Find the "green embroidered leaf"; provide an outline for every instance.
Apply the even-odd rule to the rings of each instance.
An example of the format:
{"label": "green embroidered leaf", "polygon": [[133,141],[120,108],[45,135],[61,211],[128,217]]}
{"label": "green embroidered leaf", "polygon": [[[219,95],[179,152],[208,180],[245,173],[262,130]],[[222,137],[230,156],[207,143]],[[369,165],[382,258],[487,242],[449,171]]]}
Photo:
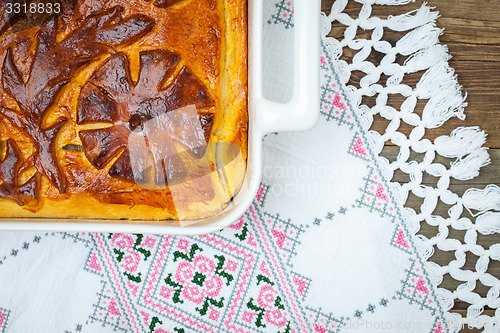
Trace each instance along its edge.
{"label": "green embroidered leaf", "polygon": [[283,310],[285,309],[283,303],[282,305],[282,300],[280,296],[277,296],[275,301],[274,304],[277,308]]}
{"label": "green embroidered leaf", "polygon": [[122,251],[118,249],[114,248],[113,251],[117,256],[116,257],[117,261],[120,262],[121,262],[125,253]]}
{"label": "green embroidered leaf", "polygon": [[248,308],[257,312],[258,312],[255,324],[256,324],[257,327],[265,328],[267,326],[261,322],[264,316],[265,311],[266,310],[258,306],[256,306],[253,302],[253,298],[251,298],[247,304],[247,306]]}
{"label": "green embroidered leaf", "polygon": [[205,315],[206,314],[210,304],[211,305],[212,305],[219,308],[222,308],[223,306],[224,297],[220,297],[222,298],[218,301],[215,300],[207,297],[205,300],[201,309],[200,308],[196,308],[196,309],[201,315]]}
{"label": "green embroidered leaf", "polygon": [[155,326],[158,324],[163,324],[163,322],[159,320],[159,318],[155,316],[154,318],[153,316],[151,323],[149,327],[150,330],[149,333],[153,333],[155,329]]}
{"label": "green embroidered leaf", "polygon": [[178,333],[185,333],[185,330],[184,329],[174,328],[174,331]]}
{"label": "green embroidered leaf", "polygon": [[144,256],[144,261],[148,261],[146,260],[151,256],[151,252],[139,246],[141,244],[143,239],[143,235],[141,234],[136,234],[137,238],[133,247],[133,249],[140,253],[142,253]]}
{"label": "green embroidered leaf", "polygon": [[172,298],[172,299],[174,302],[175,303],[183,303],[183,299],[182,301],[179,296],[180,296],[182,289],[182,285],[177,283],[176,282],[172,280],[172,274],[170,273],[164,280],[166,284],[176,289]]}
{"label": "green embroidered leaf", "polygon": [[231,281],[235,278],[230,274],[222,270],[226,260],[224,256],[214,255],[214,256],[218,261],[218,262],[215,273],[220,276],[226,279],[226,285],[229,286]]}
{"label": "green embroidered leaf", "polygon": [[253,298],[250,298],[249,302],[247,303],[247,307],[252,310],[257,311],[264,311],[266,310],[258,306],[253,303]]}
{"label": "green embroidered leaf", "polygon": [[259,285],[262,281],[267,283],[271,285],[274,285],[274,282],[270,281],[266,276],[259,274],[257,277],[257,285]]}
{"label": "green embroidered leaf", "polygon": [[248,232],[248,227],[246,222],[245,222],[241,232],[241,234],[235,234],[235,238],[236,236],[240,241],[244,241],[246,239]]}
{"label": "green embroidered leaf", "polygon": [[134,244],[133,248],[136,249],[136,247],[140,245],[142,241],[143,237],[143,235],[141,234],[135,234],[135,236],[137,236],[136,240]]}
{"label": "green embroidered leaf", "polygon": [[150,251],[143,248],[135,248],[134,246],[134,249],[138,252],[142,253],[144,256],[144,261],[148,261],[146,260],[151,256],[151,252]]}
{"label": "green embroidered leaf", "polygon": [[131,281],[138,283],[142,282],[141,276],[141,272],[140,274],[139,272],[137,276],[134,276],[126,272],[122,273]]}
{"label": "green embroidered leaf", "polygon": [[176,262],[178,258],[181,258],[187,261],[192,262],[194,256],[197,251],[203,251],[202,247],[201,249],[196,243],[192,245],[190,250],[189,255],[187,255],[184,253],[180,251],[175,251],[174,254],[174,262]]}

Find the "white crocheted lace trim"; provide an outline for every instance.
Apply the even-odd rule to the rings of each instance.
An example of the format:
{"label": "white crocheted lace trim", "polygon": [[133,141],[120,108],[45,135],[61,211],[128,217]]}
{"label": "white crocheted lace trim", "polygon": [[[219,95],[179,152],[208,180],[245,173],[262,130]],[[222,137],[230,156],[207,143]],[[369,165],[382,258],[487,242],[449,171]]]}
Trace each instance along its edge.
{"label": "white crocheted lace trim", "polygon": [[[486,271],[491,260],[500,261],[500,243],[486,248],[477,243],[478,234],[489,235],[500,232],[500,187],[491,184],[484,189],[468,189],[462,197],[449,189],[450,179],[467,180],[478,176],[480,168],[491,162],[485,146],[486,134],[477,127],[461,127],[454,130],[450,135],[437,138],[434,142],[424,138],[426,129],[439,127],[452,117],[464,118],[465,99],[452,68],[448,64],[449,57],[447,47],[439,44],[439,37],[443,31],[434,24],[439,15],[424,3],[420,8],[402,15],[390,16],[383,19],[372,15],[372,5],[407,5],[411,0],[355,0],[363,5],[357,17],[351,17],[344,12],[349,0],[336,0],[330,14],[322,16],[322,30],[323,42],[334,62],[335,71],[346,88],[345,92],[355,109],[364,129],[368,131],[376,114],[390,121],[384,133],[369,131],[370,145],[379,155],[385,143],[389,141],[400,147],[396,161],[390,162],[385,158],[379,156],[379,163],[386,172],[387,179],[392,179],[394,172],[398,169],[409,176],[411,182],[404,184],[392,183],[392,191],[399,203],[404,204],[410,192],[423,200],[420,214],[409,208],[404,209],[408,229],[412,232],[421,256],[426,262],[426,267],[433,284],[440,285],[446,273],[461,283],[455,291],[437,288],[443,310],[449,311],[457,298],[470,304],[465,319],[456,313],[447,312],[448,327],[453,333],[460,330],[460,322],[471,327],[484,328],[484,332],[498,332],[500,320],[500,281]],[[455,259],[443,267],[428,260],[434,252],[434,246],[442,251],[454,251]],[[439,233],[430,239],[418,233],[423,222],[439,228]],[[388,94],[400,94],[406,97],[399,110],[387,105]],[[414,88],[402,83],[405,75],[418,72],[425,72]],[[406,33],[394,46],[384,39],[384,33],[390,30]],[[332,28],[332,24],[345,26],[344,39],[340,40],[327,36]],[[463,269],[468,251],[479,258],[473,271]],[[359,88],[347,84],[353,71],[361,71],[366,75],[361,79]],[[433,214],[439,202],[452,206],[445,217]],[[378,66],[367,60],[373,49],[384,55]],[[477,281],[490,288],[485,298],[474,291]],[[435,187],[422,184],[424,173],[439,179]],[[362,96],[376,96],[376,105],[371,108],[362,104]],[[349,62],[340,59],[346,47],[357,52]],[[418,100],[428,100],[421,116],[414,112]],[[461,240],[450,237],[450,229],[465,231],[465,238]],[[397,130],[403,122],[413,127],[409,137]],[[434,161],[437,155],[454,160],[449,167]],[[358,29],[372,32],[370,39],[356,39]],[[482,314],[485,305],[496,310],[494,318]],[[412,151],[424,155],[423,161],[417,161],[410,157]],[[402,65],[395,62],[397,54],[408,57]],[[386,84],[379,84],[381,73],[388,76]],[[464,208],[470,212],[475,221],[463,216]]]}

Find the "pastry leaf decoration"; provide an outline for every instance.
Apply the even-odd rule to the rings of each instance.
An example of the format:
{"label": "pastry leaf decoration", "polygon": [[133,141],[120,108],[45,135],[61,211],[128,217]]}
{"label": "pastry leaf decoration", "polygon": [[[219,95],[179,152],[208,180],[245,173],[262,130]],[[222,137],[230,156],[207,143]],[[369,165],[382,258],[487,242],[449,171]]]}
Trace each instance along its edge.
{"label": "pastry leaf decoration", "polygon": [[8,197],[13,199],[20,205],[25,205],[35,201],[37,194],[36,190],[38,186],[39,178],[35,177],[30,178],[26,183],[19,185],[19,173],[22,163],[22,156],[20,150],[12,139],[6,140],[6,148],[3,160],[0,159],[0,197]]}
{"label": "pastry leaf decoration", "polygon": [[7,119],[27,135],[34,144],[35,152],[25,162],[20,171],[36,166],[37,172],[47,177],[60,193],[66,192],[67,186],[67,181],[57,162],[55,147],[55,140],[66,119],[59,119],[44,129],[43,121],[48,111],[54,104],[60,92],[70,81],[73,75],[100,55],[111,52],[115,46],[133,43],[151,31],[155,24],[153,20],[143,15],[132,15],[122,19],[122,6],[116,6],[107,10],[94,13],[87,17],[78,28],[74,30],[61,41],[57,42],[56,38],[58,30],[56,17],[51,17],[41,26],[36,36],[37,44],[34,58],[27,79],[23,78],[15,65],[12,50],[8,48],[2,68],[2,80],[3,88],[16,100],[21,112],[0,107],[0,122]]}
{"label": "pastry leaf decoration", "polygon": [[161,8],[166,8],[174,5],[183,1],[185,0],[157,0],[153,2],[154,6]]}
{"label": "pastry leaf decoration", "polygon": [[[181,111],[165,123],[161,124],[173,139],[199,159],[205,154],[205,149],[193,146],[195,142],[206,146],[209,139],[213,122],[213,114],[202,110],[213,106],[214,102],[207,89],[188,67],[184,66],[174,76],[180,60],[178,55],[167,50],[140,51],[140,70],[137,82],[132,81],[128,59],[125,54],[116,54],[101,65],[82,89],[77,110],[77,123],[81,125],[103,123],[103,127],[81,130],[79,134],[86,157],[96,168],[102,169],[118,156],[108,171],[111,176],[131,181],[138,180],[132,169],[128,140],[132,133],[140,133],[147,137],[148,135],[145,125],[149,120],[158,119],[169,112],[193,105],[200,111],[191,117]],[[179,165],[172,160],[161,166],[169,178],[183,176],[183,171],[178,169]],[[168,140],[163,140],[162,151],[175,149]],[[163,88],[168,80],[168,85]],[[190,137],[196,140],[186,139]]]}

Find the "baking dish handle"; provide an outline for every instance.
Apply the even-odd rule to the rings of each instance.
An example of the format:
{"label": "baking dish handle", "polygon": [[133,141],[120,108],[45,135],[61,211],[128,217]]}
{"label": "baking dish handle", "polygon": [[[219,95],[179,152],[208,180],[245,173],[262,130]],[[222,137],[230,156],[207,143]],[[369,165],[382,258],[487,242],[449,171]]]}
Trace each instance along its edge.
{"label": "baking dish handle", "polygon": [[264,98],[262,91],[262,60],[257,58],[262,56],[262,0],[254,0],[257,21],[253,27],[253,50],[254,64],[259,64],[254,72],[254,87],[257,114],[260,119],[261,128],[264,134],[281,131],[297,131],[310,129],[317,123],[319,116],[320,98],[320,26],[321,0],[294,0],[294,85],[292,100],[287,103],[277,103]]}

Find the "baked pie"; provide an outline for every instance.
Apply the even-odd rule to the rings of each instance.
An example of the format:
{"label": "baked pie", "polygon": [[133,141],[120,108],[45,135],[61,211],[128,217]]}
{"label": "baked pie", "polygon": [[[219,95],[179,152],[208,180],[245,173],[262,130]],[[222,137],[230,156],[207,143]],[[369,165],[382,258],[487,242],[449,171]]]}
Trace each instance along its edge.
{"label": "baked pie", "polygon": [[155,221],[197,219],[213,215],[222,210],[238,190],[244,178],[247,149],[247,73],[246,0],[115,0],[47,1],[43,4],[58,3],[60,9],[57,14],[14,13],[1,3],[0,36],[0,217],[74,218]]}

